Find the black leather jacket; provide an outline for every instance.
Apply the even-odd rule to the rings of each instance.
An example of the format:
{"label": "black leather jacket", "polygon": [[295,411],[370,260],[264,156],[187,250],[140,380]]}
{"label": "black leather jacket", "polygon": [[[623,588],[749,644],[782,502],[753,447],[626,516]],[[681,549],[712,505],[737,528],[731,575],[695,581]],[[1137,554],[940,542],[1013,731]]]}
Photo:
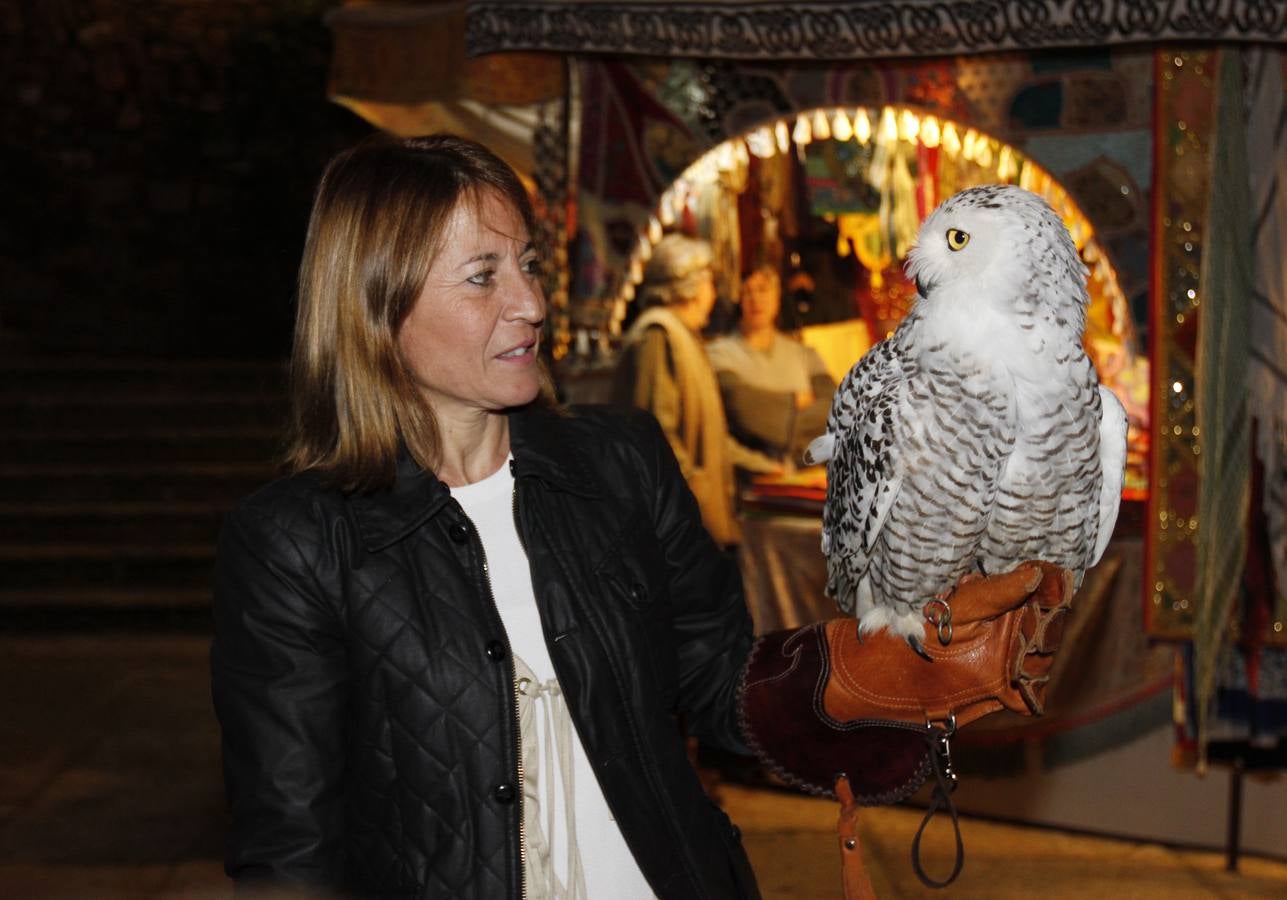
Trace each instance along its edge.
{"label": "black leather jacket", "polygon": [[[484,898],[521,896],[517,711],[507,639],[492,598],[479,537],[443,484],[406,460],[391,491],[346,497],[306,474],[277,481],[243,502],[224,524],[217,564],[212,690],[223,733],[225,778],[232,818],[226,869],[234,878],[317,885],[365,896]],[[664,898],[759,896],[735,827],[706,796],[688,761],[675,718],[681,712],[690,732],[742,750],[735,714],[736,681],[753,639],[736,566],[712,544],[656,421],[641,413],[587,409],[566,418],[534,409],[510,416],[518,529],[528,555],[546,641],[578,732],[625,839],[653,890]]]}

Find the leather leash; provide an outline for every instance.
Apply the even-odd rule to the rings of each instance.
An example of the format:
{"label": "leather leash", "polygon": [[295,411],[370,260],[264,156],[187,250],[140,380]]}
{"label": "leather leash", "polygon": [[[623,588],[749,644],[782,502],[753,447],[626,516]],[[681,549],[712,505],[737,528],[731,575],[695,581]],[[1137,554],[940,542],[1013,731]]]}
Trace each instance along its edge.
{"label": "leather leash", "polygon": [[[956,730],[954,716],[942,726],[927,726],[927,740],[931,742],[931,765],[934,776],[934,785],[929,806],[911,844],[912,866],[918,878],[928,887],[941,888],[948,886],[956,879],[963,867],[964,851],[957,811],[951,797],[957,783],[957,776],[951,762],[950,739]],[[836,776],[834,791],[841,806],[837,824],[842,866],[842,881],[845,900],[877,900],[863,860],[858,825],[860,806],[853,794],[847,777],[842,773]],[[941,810],[946,810],[952,822],[955,840],[955,856],[953,868],[945,879],[939,881],[929,876],[922,865],[920,849],[921,839],[930,821]]]}
{"label": "leather leash", "polygon": [[[944,888],[954,881],[963,867],[964,851],[957,810],[950,796],[957,786],[957,775],[952,766],[950,747],[950,739],[955,730],[955,721],[953,716],[944,728],[930,727],[935,742],[931,749],[931,765],[935,780],[929,805],[912,842],[911,849],[912,866],[920,881],[930,888]],[[944,880],[933,879],[925,872],[921,861],[920,846],[921,838],[933,816],[943,808],[948,812],[954,829],[955,847],[954,867]]]}

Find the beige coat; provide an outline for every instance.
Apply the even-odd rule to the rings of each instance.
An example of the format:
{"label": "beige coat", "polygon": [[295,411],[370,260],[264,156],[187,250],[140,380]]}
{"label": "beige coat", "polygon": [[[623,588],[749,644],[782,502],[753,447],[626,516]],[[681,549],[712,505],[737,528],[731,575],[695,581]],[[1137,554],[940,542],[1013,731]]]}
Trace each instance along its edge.
{"label": "beige coat", "polygon": [[776,462],[735,442],[729,434],[717,381],[698,336],[687,327],[674,312],[662,306],[643,311],[625,337],[622,358],[616,374],[613,396],[616,403],[636,406],[651,411],[663,428],[688,484],[700,506],[704,525],[718,543],[725,545],[738,543],[742,537],[736,517],[734,465],[757,473],[777,470]]}

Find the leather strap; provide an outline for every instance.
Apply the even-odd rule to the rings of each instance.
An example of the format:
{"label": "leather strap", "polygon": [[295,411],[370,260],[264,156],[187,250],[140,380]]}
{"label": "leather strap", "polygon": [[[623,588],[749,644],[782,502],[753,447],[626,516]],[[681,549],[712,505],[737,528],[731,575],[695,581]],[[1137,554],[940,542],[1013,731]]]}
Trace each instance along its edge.
{"label": "leather strap", "polygon": [[[935,780],[930,802],[925,815],[913,839],[911,847],[911,860],[914,871],[923,884],[932,888],[944,888],[954,881],[963,867],[964,851],[958,816],[951,794],[955,787],[955,781],[950,779],[950,766],[945,772],[944,755],[936,748],[931,754],[931,762]],[[954,867],[944,880],[933,879],[925,871],[921,862],[920,845],[922,836],[933,816],[942,809],[946,809],[950,817],[954,831],[955,845]]]}
{"label": "leather strap", "polygon": [[[956,785],[956,777],[951,765],[949,741],[955,726],[950,723],[946,729],[936,727],[927,731],[927,741],[938,744],[930,748],[930,757],[934,780],[930,803],[911,843],[911,863],[917,877],[928,887],[940,889],[953,883],[963,868],[964,850],[957,809],[951,797]],[[854,795],[846,774],[840,773],[834,783],[834,792],[841,805],[837,825],[840,846],[843,890],[845,900],[875,900],[874,890],[864,864],[858,826],[858,818],[861,807]],[[955,844],[954,864],[949,874],[942,880],[932,878],[923,867],[920,848],[922,837],[932,818],[942,810],[946,810],[952,822]]]}
{"label": "leather strap", "polygon": [[855,798],[846,774],[839,774],[834,785],[834,791],[841,804],[837,827],[842,864],[842,881],[845,900],[877,900],[863,861],[861,842],[858,831],[858,818],[860,805]]}

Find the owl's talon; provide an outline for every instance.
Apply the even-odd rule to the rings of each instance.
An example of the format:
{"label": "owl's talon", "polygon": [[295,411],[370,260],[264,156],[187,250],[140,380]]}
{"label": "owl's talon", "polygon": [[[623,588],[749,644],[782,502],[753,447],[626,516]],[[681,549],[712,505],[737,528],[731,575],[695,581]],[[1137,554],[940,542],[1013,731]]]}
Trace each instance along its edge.
{"label": "owl's talon", "polygon": [[934,661],[924,648],[919,639],[913,636],[907,635],[906,640],[910,647],[920,656],[928,662],[933,663]]}

